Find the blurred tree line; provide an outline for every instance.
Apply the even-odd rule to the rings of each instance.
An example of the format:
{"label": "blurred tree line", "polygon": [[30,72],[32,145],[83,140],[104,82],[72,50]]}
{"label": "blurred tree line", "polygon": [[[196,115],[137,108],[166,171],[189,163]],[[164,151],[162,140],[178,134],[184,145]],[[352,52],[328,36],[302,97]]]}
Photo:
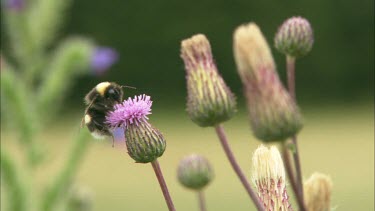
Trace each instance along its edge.
{"label": "blurred tree line", "polygon": [[[217,65],[227,83],[240,99],[242,96],[241,84],[236,71],[232,51],[232,33],[238,25],[254,20],[261,28],[271,46],[273,46],[273,37],[279,25],[287,18],[300,15],[308,19],[314,28],[315,41],[312,52],[305,58],[297,61],[297,95],[302,103],[348,102],[369,101],[373,99],[374,75],[374,0],[353,1],[328,1],[324,0],[308,1],[278,1],[266,0],[262,1],[242,0],[223,1],[225,0],[207,1],[202,0],[178,1],[167,0],[163,1],[80,0],[74,2],[67,15],[68,19],[61,36],[69,34],[89,35],[96,38],[97,43],[108,46],[112,46],[120,53],[120,60],[102,78],[84,76],[71,94],[72,103],[82,103],[81,98],[97,83],[104,80],[115,81],[121,84],[138,87],[137,91],[127,90],[128,94],[145,93],[152,95],[158,102],[184,104],[186,95],[184,67],[179,55],[181,40],[197,33],[204,33],[210,40]],[[272,48],[280,76],[285,80],[285,57]]]}

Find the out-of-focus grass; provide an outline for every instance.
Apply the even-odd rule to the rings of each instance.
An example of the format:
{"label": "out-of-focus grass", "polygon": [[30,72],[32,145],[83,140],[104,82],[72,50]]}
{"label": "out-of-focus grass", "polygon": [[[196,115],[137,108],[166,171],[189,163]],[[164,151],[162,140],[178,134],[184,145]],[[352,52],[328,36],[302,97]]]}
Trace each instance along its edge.
{"label": "out-of-focus grass", "polygon": [[[299,136],[303,173],[304,179],[316,171],[328,174],[332,177],[334,184],[333,191],[332,206],[340,210],[374,210],[374,113],[372,105],[343,108],[332,107],[324,109],[308,109],[305,113],[305,126]],[[193,152],[202,154],[208,158],[213,165],[216,175],[214,181],[206,190],[206,194],[208,210],[222,211],[233,210],[255,210],[242,186],[230,167],[212,128],[201,128],[192,123],[182,109],[178,111],[161,111],[153,110],[155,114],[150,117],[150,121],[163,132],[167,140],[167,148],[165,154],[159,160],[177,210],[184,211],[197,210],[196,196],[191,192],[181,187],[176,180],[176,167],[181,157]],[[123,144],[118,144],[112,149],[110,139],[106,141],[98,141],[94,140],[76,178],[77,183],[88,187],[94,192],[95,202],[95,210],[167,210],[166,206],[151,166],[147,164],[135,164],[127,155]],[[78,131],[80,117],[76,117],[75,121],[70,120],[53,127],[45,137],[48,141],[40,144],[50,152],[47,159],[53,161],[41,167],[37,174],[39,184],[53,178],[55,170],[62,166],[62,162],[70,145],[70,140]],[[229,140],[235,154],[246,174],[250,179],[251,159],[252,153],[260,143],[253,138],[250,131],[245,111],[240,110],[234,119],[225,124]],[[2,146],[9,148],[17,153],[12,143],[14,136],[5,132],[1,133]]]}

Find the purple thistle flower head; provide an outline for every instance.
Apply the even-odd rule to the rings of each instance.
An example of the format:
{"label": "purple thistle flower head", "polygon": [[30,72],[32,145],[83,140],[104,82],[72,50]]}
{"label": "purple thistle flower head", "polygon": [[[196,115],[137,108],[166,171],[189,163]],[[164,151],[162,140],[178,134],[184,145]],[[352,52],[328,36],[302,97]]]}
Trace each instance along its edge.
{"label": "purple thistle flower head", "polygon": [[101,75],[105,73],[118,59],[118,54],[114,49],[107,47],[98,47],[94,49],[91,59],[91,67],[93,68],[95,76],[96,75]]}
{"label": "purple thistle flower head", "polygon": [[18,12],[23,10],[25,6],[25,1],[23,0],[5,0],[3,6],[7,9],[11,11],[13,11]]}
{"label": "purple thistle flower head", "polygon": [[135,96],[132,100],[130,97],[122,103],[114,106],[114,111],[109,112],[106,118],[106,122],[112,127],[127,127],[132,124],[138,125],[140,122],[147,121],[148,119],[147,115],[151,114],[152,101],[150,100],[150,96],[144,95]]}

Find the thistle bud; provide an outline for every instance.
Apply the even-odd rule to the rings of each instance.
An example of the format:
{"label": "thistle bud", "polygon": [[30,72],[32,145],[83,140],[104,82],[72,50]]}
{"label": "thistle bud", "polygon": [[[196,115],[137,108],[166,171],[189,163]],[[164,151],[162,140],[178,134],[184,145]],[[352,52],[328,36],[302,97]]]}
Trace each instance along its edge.
{"label": "thistle bud", "polygon": [[191,189],[198,190],[199,190],[205,187],[213,178],[213,172],[210,164],[207,159],[199,155],[193,154],[182,159],[179,164],[178,169],[178,179],[181,184],[186,187]]}
{"label": "thistle bud", "polygon": [[256,24],[251,23],[237,28],[234,34],[234,52],[237,69],[243,84],[251,125],[254,135],[259,139],[266,142],[277,141],[282,141],[296,134],[301,129],[302,125],[301,115],[297,106],[281,82],[278,76],[273,58],[268,45],[260,30]]}
{"label": "thistle bud", "polygon": [[129,98],[122,103],[115,105],[114,110],[107,115],[106,120],[109,125],[113,127],[120,127],[124,128],[125,137],[128,153],[137,163],[148,163],[153,161],[164,154],[166,146],[165,140],[162,134],[148,122],[148,118],[147,115],[151,114],[151,110],[152,102],[149,96],[141,95],[133,98],[134,99]]}
{"label": "thistle bud", "polygon": [[308,180],[304,182],[304,193],[307,210],[308,211],[327,211],[331,210],[330,205],[331,194],[332,188],[332,182],[330,177],[326,175],[319,173],[315,173],[311,175],[311,176]]}
{"label": "thistle bud", "polygon": [[266,210],[273,211],[286,211],[292,210],[286,188],[285,177],[285,172],[283,162],[280,154],[277,148],[273,146],[269,149],[262,145],[254,152],[252,161],[253,163],[253,181],[257,189],[259,198],[262,202]]}
{"label": "thistle bud", "polygon": [[282,53],[294,57],[300,57],[304,56],[311,51],[314,40],[313,35],[313,31],[309,21],[301,17],[293,17],[288,19],[279,27],[278,31],[275,36],[274,41],[276,49]]}
{"label": "thistle bud", "polygon": [[92,191],[86,188],[78,186],[74,186],[70,191],[69,193],[68,202],[68,210],[73,211],[89,211],[93,210],[93,195]]}
{"label": "thistle bud", "polygon": [[181,46],[181,57],[184,62],[186,71],[187,89],[188,93],[187,102],[187,111],[191,119],[198,125],[203,127],[210,126],[214,126],[230,119],[236,113],[236,104],[235,97],[219,74],[213,59],[210,44],[206,37],[202,34],[198,34],[188,39],[182,41]]}

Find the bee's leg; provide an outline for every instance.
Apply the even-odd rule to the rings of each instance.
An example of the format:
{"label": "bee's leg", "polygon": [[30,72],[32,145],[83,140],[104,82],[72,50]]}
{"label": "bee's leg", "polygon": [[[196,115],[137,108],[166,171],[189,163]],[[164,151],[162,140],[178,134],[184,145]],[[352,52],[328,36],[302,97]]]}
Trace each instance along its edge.
{"label": "bee's leg", "polygon": [[111,135],[112,139],[112,147],[116,146],[115,145],[115,139],[113,135],[114,134]]}
{"label": "bee's leg", "polygon": [[84,116],[81,120],[80,129],[84,127],[85,123],[84,117],[85,118]]}

